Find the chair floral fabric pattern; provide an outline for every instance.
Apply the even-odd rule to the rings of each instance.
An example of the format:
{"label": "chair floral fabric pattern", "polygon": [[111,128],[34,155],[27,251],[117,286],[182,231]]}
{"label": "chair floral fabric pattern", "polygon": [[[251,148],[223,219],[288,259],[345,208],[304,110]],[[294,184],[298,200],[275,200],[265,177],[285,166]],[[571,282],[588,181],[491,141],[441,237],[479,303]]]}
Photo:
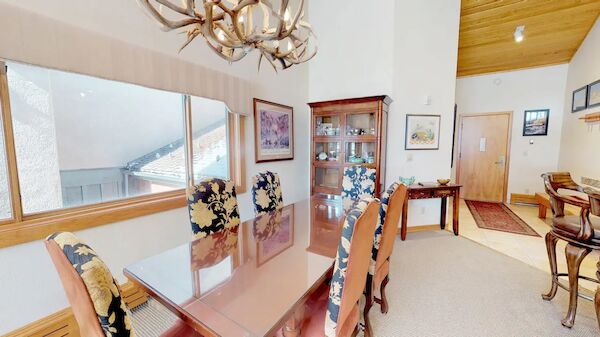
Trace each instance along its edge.
{"label": "chair floral fabric pattern", "polygon": [[54,241],[62,250],[67,259],[81,277],[91,299],[101,327],[106,337],[130,337],[135,336],[131,323],[131,315],[120,295],[119,289],[110,271],[106,265],[91,248],[79,240],[74,234],[67,232],[54,233],[46,239],[49,241]]}
{"label": "chair floral fabric pattern", "polygon": [[362,199],[354,205],[354,208],[348,212],[343,226],[342,233],[338,247],[331,283],[325,321],[325,335],[329,337],[336,337],[336,332],[337,324],[345,281],[351,242],[357,220],[363,213],[373,198]]}
{"label": "chair floral fabric pattern", "polygon": [[344,206],[347,210],[350,208],[353,202],[361,199],[373,197],[375,192],[375,184],[376,170],[365,166],[356,166],[345,167],[342,184],[342,192],[341,194]]}
{"label": "chair floral fabric pattern", "polygon": [[396,190],[400,185],[398,182],[394,182],[381,196],[381,205],[379,209],[379,216],[377,225],[376,225],[374,241],[371,260],[369,268],[369,275],[374,276],[375,274],[375,270],[377,257],[381,241],[381,237],[383,232],[383,225],[387,214],[387,210],[389,205],[390,198]]}
{"label": "chair floral fabric pattern", "polygon": [[267,171],[268,172],[261,173],[253,177],[253,185],[252,190],[256,216],[268,213],[283,207],[283,201],[280,180],[278,174]]}
{"label": "chair floral fabric pattern", "polygon": [[214,178],[203,181],[197,185],[189,188],[187,192],[188,202],[188,206],[193,233],[196,238],[202,238],[225,229],[230,229],[236,227],[240,224],[240,219],[234,183],[231,181]]}

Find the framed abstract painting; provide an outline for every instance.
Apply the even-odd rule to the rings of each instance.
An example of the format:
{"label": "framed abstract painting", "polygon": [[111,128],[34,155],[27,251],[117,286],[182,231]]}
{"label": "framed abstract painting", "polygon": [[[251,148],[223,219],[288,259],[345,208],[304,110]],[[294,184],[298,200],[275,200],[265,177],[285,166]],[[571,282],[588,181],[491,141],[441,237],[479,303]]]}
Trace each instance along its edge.
{"label": "framed abstract painting", "polygon": [[293,108],[288,106],[283,105],[254,98],[255,159],[256,163],[294,159],[293,115]]}
{"label": "framed abstract painting", "polygon": [[405,147],[406,150],[439,150],[439,139],[441,119],[441,115],[414,115],[408,114],[406,117],[406,124]]}

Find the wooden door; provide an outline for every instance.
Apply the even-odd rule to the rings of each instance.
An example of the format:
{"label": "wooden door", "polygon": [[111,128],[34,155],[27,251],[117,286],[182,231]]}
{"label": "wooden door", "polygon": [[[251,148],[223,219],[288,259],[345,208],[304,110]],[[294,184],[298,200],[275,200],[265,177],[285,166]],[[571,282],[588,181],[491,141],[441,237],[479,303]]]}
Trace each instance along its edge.
{"label": "wooden door", "polygon": [[491,114],[465,115],[461,116],[459,147],[458,182],[463,185],[462,192],[463,199],[493,202],[505,202],[507,192],[509,153],[509,143],[511,131],[512,113],[495,113]]}

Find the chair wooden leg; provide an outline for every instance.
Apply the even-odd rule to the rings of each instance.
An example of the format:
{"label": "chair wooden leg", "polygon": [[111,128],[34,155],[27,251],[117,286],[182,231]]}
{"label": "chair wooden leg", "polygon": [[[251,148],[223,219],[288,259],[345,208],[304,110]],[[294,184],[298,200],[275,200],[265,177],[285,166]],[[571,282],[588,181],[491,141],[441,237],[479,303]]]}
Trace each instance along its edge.
{"label": "chair wooden leg", "polygon": [[[595,294],[595,298],[594,301],[597,320],[600,329],[600,287],[598,287]],[[596,275],[599,281],[600,281],[600,260],[597,264],[597,271]]]}
{"label": "chair wooden leg", "polygon": [[550,265],[551,275],[551,288],[548,293],[542,294],[542,298],[547,301],[552,300],[555,296],[557,292],[558,285],[557,284],[557,270],[556,247],[558,238],[551,233],[553,232],[548,232],[545,237],[547,252]]}
{"label": "chair wooden leg", "polygon": [[387,314],[388,310],[388,303],[387,298],[385,292],[386,285],[388,284],[389,280],[389,276],[386,276],[382,282],[381,289],[381,313],[386,314]]}
{"label": "chair wooden leg", "polygon": [[570,294],[569,303],[569,308],[566,317],[561,321],[562,325],[571,328],[574,324],[576,314],[578,297],[578,285],[580,264],[583,260],[591,251],[591,249],[576,246],[571,244],[567,244],[565,251],[567,262]]}
{"label": "chair wooden leg", "polygon": [[367,279],[366,290],[365,297],[366,297],[365,301],[365,305],[363,313],[364,319],[364,337],[372,337],[372,329],[370,324],[369,313],[370,310],[373,305],[373,287],[372,276],[368,274]]}

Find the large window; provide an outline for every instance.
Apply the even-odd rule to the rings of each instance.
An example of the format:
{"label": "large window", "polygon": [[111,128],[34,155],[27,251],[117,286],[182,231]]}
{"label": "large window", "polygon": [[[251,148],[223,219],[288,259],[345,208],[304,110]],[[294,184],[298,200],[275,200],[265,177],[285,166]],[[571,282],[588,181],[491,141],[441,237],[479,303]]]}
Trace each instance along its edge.
{"label": "large window", "polygon": [[[14,181],[18,181],[16,193],[11,193],[11,159],[7,160],[4,143],[8,138],[0,127],[0,219],[28,220],[41,218],[45,214],[56,216],[58,212],[129,200],[133,198],[160,196],[175,191],[183,191],[186,185],[208,177],[217,177],[239,181],[243,173],[236,171],[235,158],[240,129],[239,116],[231,114],[223,102],[66,72],[7,61],[7,72],[2,79],[5,84],[0,97],[10,111],[2,113],[2,117],[10,119],[11,137],[9,144],[13,145]],[[11,195],[21,196],[17,207],[11,204]]]}
{"label": "large window", "polygon": [[12,218],[11,200],[9,187],[8,180],[8,170],[6,158],[6,148],[4,140],[3,121],[1,114],[0,117],[0,221]]}

